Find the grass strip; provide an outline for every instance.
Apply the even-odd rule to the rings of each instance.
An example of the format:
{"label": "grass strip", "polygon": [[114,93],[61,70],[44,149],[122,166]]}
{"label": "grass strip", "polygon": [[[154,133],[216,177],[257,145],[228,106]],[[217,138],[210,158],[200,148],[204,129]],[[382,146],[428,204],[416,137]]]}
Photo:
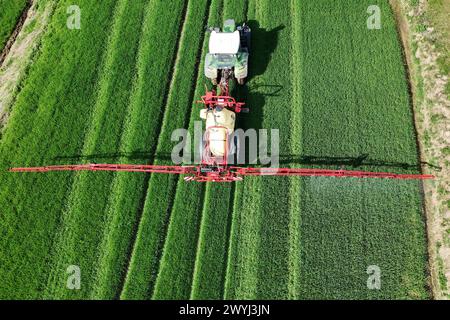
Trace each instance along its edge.
{"label": "grass strip", "polygon": [[[162,257],[159,266],[159,270],[152,296],[153,299],[189,299],[190,295],[196,255],[198,236],[204,197],[204,184],[190,183],[186,183],[180,178],[177,183],[177,190],[170,218],[167,235],[165,241]],[[204,83],[208,83],[202,72],[208,42],[205,37],[202,54],[201,62],[198,68],[199,74],[194,97],[200,97],[204,92]],[[218,25],[221,20],[222,1],[213,0],[209,11],[208,26]],[[199,116],[200,108],[196,103],[192,106],[188,128],[193,137],[194,121],[200,121]]]}
{"label": "grass strip", "polygon": [[[144,210],[144,200],[139,197],[130,197],[129,190],[134,190],[133,184],[140,183],[139,188],[143,190],[145,196],[147,191],[145,179],[136,179],[127,175],[118,175],[115,182],[110,210],[112,219],[109,223],[109,228],[105,235],[105,252],[100,261],[97,296],[102,297],[105,293],[108,295],[115,294],[119,295],[121,291],[126,292],[120,296],[125,299],[132,299],[137,292],[127,295],[128,282],[127,267],[132,264],[134,255],[131,250],[136,238],[139,242],[138,226],[140,217],[140,211]],[[171,54],[178,56],[174,61],[172,79],[170,79],[171,70],[164,70],[166,66],[161,65],[161,72],[167,71],[166,80],[171,83],[167,88],[167,101],[158,97],[146,97],[154,100],[163,105],[164,115],[160,113],[160,121],[167,122],[167,117],[177,114],[172,109],[174,101],[169,97],[185,82],[180,83],[181,75],[178,71],[181,63],[187,63],[191,60],[195,62],[195,54],[196,48],[195,41],[187,43],[182,40],[180,46],[176,46],[179,38],[184,39],[187,22],[192,27],[192,18],[188,15],[192,10],[201,9],[201,7],[190,8],[187,2],[172,4],[176,7],[167,7],[161,0],[151,14],[158,12],[158,16],[167,21],[165,27],[171,30],[178,30],[179,33],[171,35],[177,40],[166,43],[165,50],[171,50]],[[144,138],[151,142],[151,149],[147,153],[149,158],[153,158],[158,144],[158,133],[146,131],[144,136],[135,136],[140,125],[140,121],[150,121],[150,119],[139,117],[139,112],[149,112],[143,110],[144,105],[135,108],[130,118],[128,130],[123,143],[125,145],[134,144],[134,147],[144,143]],[[149,55],[154,54],[154,48],[146,45],[142,55],[142,59],[149,59]],[[161,22],[158,17],[153,23],[149,30],[156,31],[156,27],[160,29]],[[143,73],[140,80],[145,81],[150,80],[148,83],[139,82],[143,85],[156,85]],[[149,247],[146,247],[146,252],[141,258],[153,257],[148,255]],[[187,19],[182,22],[184,7],[186,11]],[[150,67],[145,60],[142,60],[142,65],[146,68]],[[136,102],[142,103],[142,96],[137,96]],[[143,283],[139,289],[145,290],[147,283]],[[171,14],[160,15],[167,9]],[[149,236],[158,236],[156,231]],[[180,25],[186,25],[182,28],[175,28]],[[157,130],[159,126],[155,126],[152,130]],[[111,289],[111,281],[115,285]],[[159,62],[164,65],[164,59]],[[189,99],[188,93],[184,99]],[[193,50],[194,56],[189,55]],[[183,99],[181,94],[179,103]],[[159,35],[155,31],[154,36]],[[144,295],[139,298],[145,299]],[[134,217],[130,221],[130,216]]]}
{"label": "grass strip", "polygon": [[[224,294],[225,275],[228,261],[227,255],[229,243],[229,233],[231,221],[231,216],[233,212],[234,192],[235,185],[226,184],[208,183],[206,190],[198,243],[198,247],[191,294],[191,299],[222,299]],[[223,11],[223,20],[234,18],[237,24],[241,24],[246,21],[247,1],[232,0],[224,2]],[[234,93],[239,102],[243,98],[238,88],[236,88]]]}
{"label": "grass strip", "polygon": [[72,180],[73,174],[69,172],[63,173],[16,175],[5,171],[11,166],[33,166],[51,163],[59,156],[78,154],[81,150],[83,138],[90,112],[95,86],[102,61],[103,47],[108,35],[114,1],[93,2],[89,1],[79,1],[79,5],[84,8],[83,20],[91,27],[78,30],[69,30],[66,26],[68,1],[59,1],[49,26],[49,31],[42,39],[41,54],[30,68],[26,79],[14,105],[5,131],[0,144],[0,183],[2,187],[0,191],[0,202],[2,210],[0,229],[2,234],[0,258],[0,270],[3,280],[0,290],[0,297],[29,299],[41,297],[51,264],[48,258],[52,247],[54,237]]}
{"label": "grass strip", "polygon": [[[92,289],[95,273],[95,261],[99,253],[100,232],[106,219],[106,207],[114,174],[110,172],[83,172],[76,175],[63,222],[63,226],[56,245],[53,266],[48,287],[48,294],[54,298],[67,298],[76,299],[88,297]],[[99,162],[95,155],[118,152],[119,146],[119,141],[116,137],[121,135],[124,120],[129,103],[130,93],[135,72],[137,50],[141,36],[143,17],[143,8],[148,0],[139,0],[132,3],[125,1],[119,1],[106,53],[105,65],[102,71],[98,86],[99,87],[84,145],[82,155],[86,155],[91,159],[85,160],[80,156],[81,161]],[[76,265],[80,267],[83,277],[83,287],[79,290],[68,290],[65,286],[67,278],[65,271],[68,265]],[[126,42],[122,41],[123,37],[127,38]]]}
{"label": "grass strip", "polygon": [[[141,219],[136,237],[125,283],[121,298],[128,299],[147,299],[151,297],[158,270],[159,262],[166,235],[168,222],[175,195],[178,177],[169,175],[155,175],[151,176]],[[198,67],[202,45],[202,35],[205,25],[205,16],[209,10],[210,1],[189,1],[187,9],[187,14],[183,29],[183,33],[180,41],[178,54],[165,113],[156,151],[155,164],[173,165],[170,160],[171,149],[174,144],[171,140],[171,135],[174,130],[186,127],[188,122],[191,111],[187,106],[191,106],[193,102],[193,88],[192,83],[196,81],[199,71]]]}
{"label": "grass strip", "polygon": [[[338,2],[331,10],[328,1],[304,1],[300,11],[302,25],[301,42],[301,91],[303,104],[302,150],[310,165],[332,167],[360,165],[359,169],[374,171],[417,172],[418,162],[406,77],[393,18],[387,1],[345,1]],[[377,180],[308,178],[303,180],[301,191],[300,276],[300,288],[299,297],[309,299],[363,299],[367,298],[386,299],[423,298],[428,296],[426,284],[426,245],[420,193],[417,182]],[[381,8],[382,26],[381,30],[368,30],[366,22],[368,18],[367,9],[371,5],[377,5]],[[367,286],[367,268],[373,264],[381,268],[381,290],[370,290]]]}

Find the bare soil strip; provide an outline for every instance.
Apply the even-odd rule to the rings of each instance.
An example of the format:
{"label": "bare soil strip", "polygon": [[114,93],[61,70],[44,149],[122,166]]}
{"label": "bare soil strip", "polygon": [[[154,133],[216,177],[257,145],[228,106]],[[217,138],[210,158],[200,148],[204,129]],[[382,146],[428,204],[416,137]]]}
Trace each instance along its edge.
{"label": "bare soil strip", "polygon": [[[30,1],[19,19],[14,31],[0,55],[0,130],[5,127],[10,110],[16,96],[21,79],[25,72],[32,63],[42,35],[45,31],[51,15],[55,6],[55,2],[49,1],[44,9],[37,9],[37,2]],[[26,28],[35,22],[34,28]]]}
{"label": "bare soil strip", "polygon": [[[448,75],[442,74],[436,61],[441,54],[434,44],[436,37],[434,28],[429,27],[424,30],[418,27],[418,23],[424,21],[427,10],[427,4],[425,0],[420,0],[416,7],[411,7],[408,1],[390,0],[391,5],[396,16],[400,35],[402,40],[409,69],[415,116],[415,124],[418,132],[422,166],[424,172],[434,174],[437,180],[424,183],[425,201],[430,261],[431,285],[434,299],[444,299],[449,297],[448,285],[450,284],[450,243],[448,233],[450,222],[449,198],[450,190],[450,154],[444,150],[449,150],[450,142],[450,103],[445,93],[445,88],[448,81]],[[430,163],[440,168],[434,171],[429,166],[423,165]]]}
{"label": "bare soil strip", "polygon": [[0,54],[0,67],[1,67],[4,61],[21,30],[28,16],[28,14],[33,4],[33,0],[29,0],[26,5],[21,15],[18,20],[14,29],[10,37],[5,46]]}

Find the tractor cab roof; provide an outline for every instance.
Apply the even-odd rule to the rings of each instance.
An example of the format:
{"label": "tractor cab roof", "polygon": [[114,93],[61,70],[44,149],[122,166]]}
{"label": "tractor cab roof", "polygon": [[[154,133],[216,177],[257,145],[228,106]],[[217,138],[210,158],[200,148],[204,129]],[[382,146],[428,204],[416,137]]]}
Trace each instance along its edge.
{"label": "tractor cab roof", "polygon": [[214,54],[237,54],[239,50],[240,46],[240,35],[239,31],[232,32],[220,32],[212,31],[211,36],[209,42],[209,53]]}

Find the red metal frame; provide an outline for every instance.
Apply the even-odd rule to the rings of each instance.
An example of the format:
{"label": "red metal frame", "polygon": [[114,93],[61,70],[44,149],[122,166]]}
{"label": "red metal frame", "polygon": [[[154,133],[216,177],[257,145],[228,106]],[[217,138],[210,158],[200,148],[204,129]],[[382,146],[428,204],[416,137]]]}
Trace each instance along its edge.
{"label": "red metal frame", "polygon": [[201,165],[197,166],[173,166],[139,165],[107,164],[86,164],[84,165],[68,165],[20,168],[11,168],[10,172],[39,172],[62,171],[103,171],[136,172],[161,173],[189,175],[184,179],[187,181],[208,182],[206,181],[219,182],[226,182],[241,181],[244,176],[311,176],[334,177],[376,178],[380,178],[410,180],[421,180],[434,179],[434,175],[420,174],[400,174],[384,172],[376,172],[341,170],[313,169],[291,168],[263,168],[235,167],[217,166],[217,167]]}
{"label": "red metal frame", "polygon": [[[61,165],[23,168],[11,168],[10,172],[38,172],[61,171],[109,171],[158,173],[188,175],[183,179],[186,181],[209,182],[228,182],[241,181],[244,176],[311,176],[334,177],[375,178],[400,179],[415,179],[419,180],[434,179],[434,176],[421,174],[398,174],[394,173],[339,170],[313,169],[295,168],[261,168],[239,167],[228,167],[228,131],[226,137],[226,148],[224,156],[221,160],[212,156],[209,146],[209,130],[215,128],[222,128],[226,130],[228,128],[221,126],[216,126],[208,129],[205,134],[206,145],[203,152],[201,165],[197,166],[172,166],[150,165],[108,164]],[[236,113],[240,113],[245,103],[237,102],[234,98],[229,96],[228,82],[225,87],[221,87],[221,91],[226,94],[218,96],[214,90],[206,92],[201,101],[197,102],[204,104],[205,108],[209,109],[213,109],[219,106],[223,108],[228,108]]]}
{"label": "red metal frame", "polygon": [[208,169],[212,171],[207,172],[201,171],[206,168],[199,165],[195,174],[188,176],[184,178],[185,181],[208,182],[230,182],[241,181],[244,179],[233,172],[229,170],[225,167],[206,167]]}
{"label": "red metal frame", "polygon": [[205,108],[212,109],[216,108],[218,106],[229,109],[237,113],[241,112],[245,103],[241,102],[236,102],[235,98],[227,95],[217,95],[215,90],[207,91],[205,95],[201,97],[201,100],[196,102],[204,104]]}
{"label": "red metal frame", "polygon": [[[226,127],[222,126],[212,126],[207,129],[204,136],[205,138],[205,145],[202,156],[202,164],[208,166],[220,166],[227,167],[228,163],[227,164],[228,158],[228,142],[229,144],[228,137],[228,130]],[[213,129],[224,129],[226,133],[225,148],[224,157],[220,158],[213,156],[211,151],[210,150],[210,142],[212,141],[210,138],[210,130]]]}
{"label": "red metal frame", "polygon": [[83,165],[61,165],[37,167],[12,168],[8,171],[13,172],[40,172],[63,171],[106,171],[129,172],[163,173],[174,174],[191,174],[197,171],[197,166],[172,166],[150,165],[140,165],[118,164],[85,164]]}
{"label": "red metal frame", "polygon": [[238,175],[247,176],[311,176],[334,177],[344,177],[367,178],[377,178],[400,179],[406,180],[409,179],[423,180],[430,179],[434,179],[434,175],[416,174],[400,174],[384,172],[373,172],[363,171],[341,170],[316,169],[302,168],[260,168],[238,167],[230,167],[230,170],[235,171]]}

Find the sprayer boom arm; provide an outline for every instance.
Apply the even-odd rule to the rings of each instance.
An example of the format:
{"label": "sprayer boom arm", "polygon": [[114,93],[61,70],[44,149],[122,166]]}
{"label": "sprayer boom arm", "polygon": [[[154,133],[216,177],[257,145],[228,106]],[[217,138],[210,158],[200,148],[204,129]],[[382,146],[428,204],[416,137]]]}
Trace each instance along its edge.
{"label": "sprayer boom arm", "polygon": [[348,170],[334,170],[320,169],[298,168],[260,168],[238,167],[232,167],[231,170],[235,170],[238,175],[247,176],[311,176],[334,177],[344,177],[367,178],[377,178],[400,179],[407,179],[419,180],[432,179],[435,177],[431,175],[415,174],[402,174],[383,172],[356,171]]}
{"label": "sprayer boom arm", "polygon": [[187,174],[195,172],[197,167],[193,166],[170,166],[148,165],[141,165],[119,164],[86,164],[82,165],[62,165],[38,167],[20,168],[13,168],[9,170],[12,172],[38,172],[61,171],[106,171],[129,172],[137,172],[158,173],[181,174]]}
{"label": "sprayer boom arm", "polygon": [[202,166],[170,166],[148,165],[110,164],[85,164],[83,165],[68,165],[20,168],[13,168],[9,170],[12,172],[38,172],[61,171],[102,171],[135,172],[158,173],[189,175],[185,181],[195,181],[204,182],[208,181],[223,182],[241,181],[243,176],[307,176],[334,177],[375,178],[399,179],[404,180],[419,180],[434,179],[434,176],[423,174],[401,174],[385,172],[374,172],[362,171],[340,170],[314,169],[306,168],[262,168],[240,167],[219,167],[221,168]]}

